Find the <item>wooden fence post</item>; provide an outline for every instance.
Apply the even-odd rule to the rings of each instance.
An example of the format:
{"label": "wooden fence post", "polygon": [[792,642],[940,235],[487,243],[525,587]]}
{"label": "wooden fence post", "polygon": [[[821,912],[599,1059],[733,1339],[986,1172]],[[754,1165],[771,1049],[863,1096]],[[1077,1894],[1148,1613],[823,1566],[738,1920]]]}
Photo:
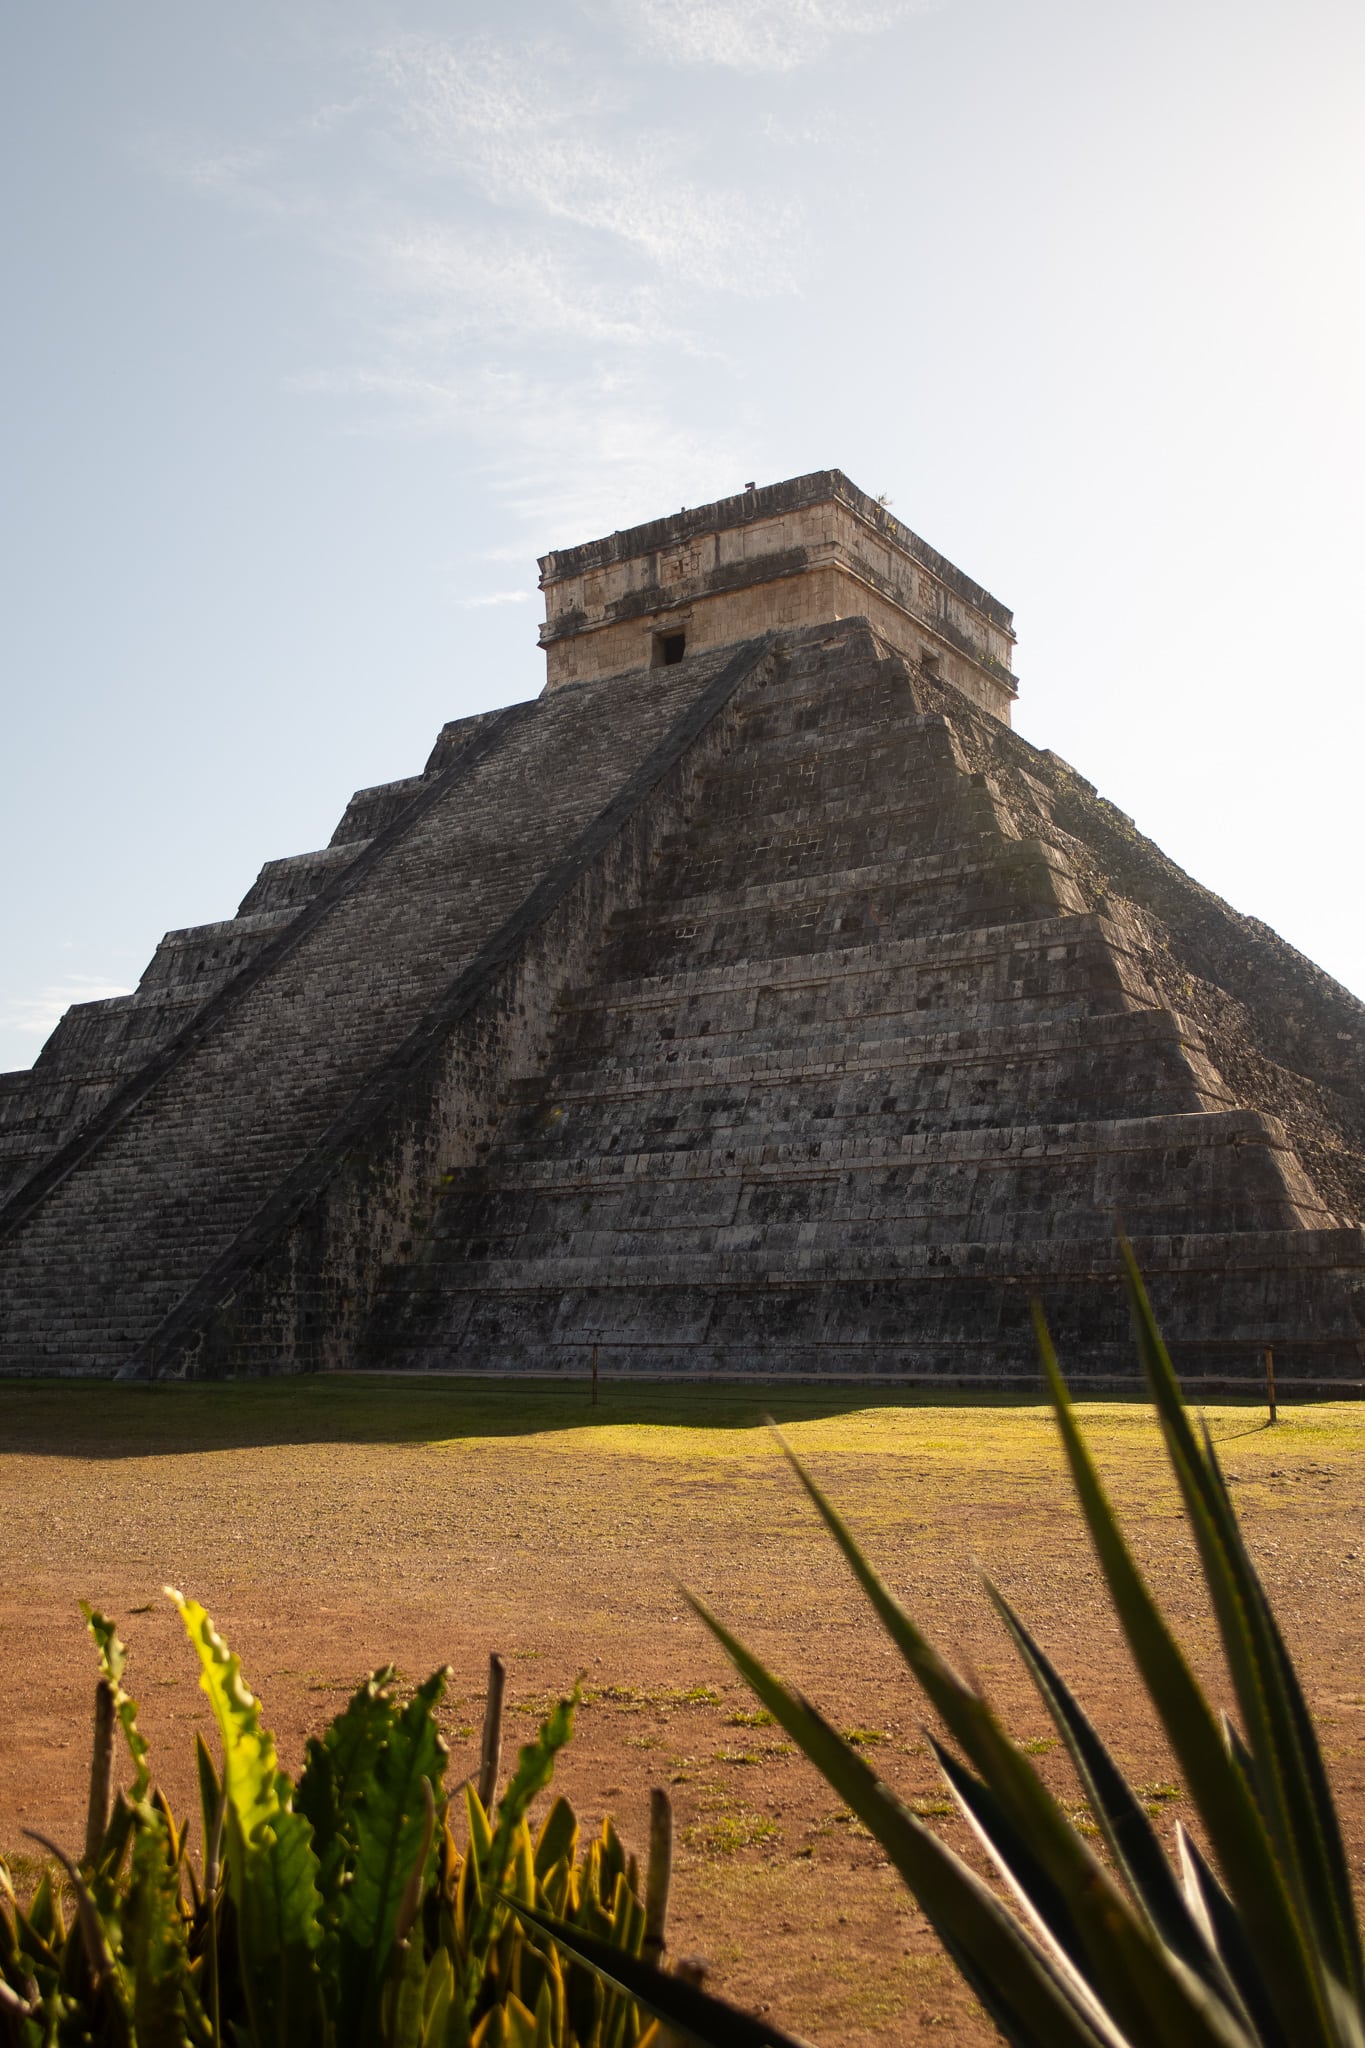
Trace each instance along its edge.
{"label": "wooden fence post", "polygon": [[116,1703],[114,1689],[107,1679],[101,1677],[96,1683],[93,1745],[86,1829],[85,1862],[92,1867],[110,1824],[113,1807],[113,1768],[116,1728]]}
{"label": "wooden fence post", "polygon": [[651,1787],[649,1849],[646,1883],[645,1924],[641,1954],[643,1959],[660,1969],[666,1942],[666,1926],[671,1880],[673,1836],[673,1818],[670,1797],[664,1787]]}
{"label": "wooden fence post", "polygon": [[496,1794],[500,1762],[501,1730],[506,1674],[505,1661],[494,1652],[489,1659],[488,1685],[484,1721],[480,1771],[477,1788],[480,1801],[486,1813],[491,1815]]}

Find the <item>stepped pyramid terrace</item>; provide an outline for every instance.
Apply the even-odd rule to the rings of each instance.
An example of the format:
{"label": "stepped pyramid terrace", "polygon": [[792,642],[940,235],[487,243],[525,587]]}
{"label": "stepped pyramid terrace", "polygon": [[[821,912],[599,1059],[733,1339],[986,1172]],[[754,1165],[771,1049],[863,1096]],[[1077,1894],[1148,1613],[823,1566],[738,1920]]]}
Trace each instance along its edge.
{"label": "stepped pyramid terrace", "polygon": [[1270,931],[1192,882],[1067,763],[1014,734],[1011,613],[837,471],[820,471],[544,556],[546,687],[538,698],[447,724],[420,773],[353,795],[327,848],[266,862],[233,919],[167,934],[133,994],[68,1010],[31,1071],[0,1077],[0,1372],[206,1374],[370,1366],[513,1374],[608,1373],[982,1384],[1036,1375],[1028,1296],[1040,1293],[1077,1381],[1132,1378],[1114,1227],[1132,1237],[1180,1368],[1196,1384],[1257,1383],[1268,1346],[1284,1388],[1343,1387],[1365,1376],[1365,1007]]}

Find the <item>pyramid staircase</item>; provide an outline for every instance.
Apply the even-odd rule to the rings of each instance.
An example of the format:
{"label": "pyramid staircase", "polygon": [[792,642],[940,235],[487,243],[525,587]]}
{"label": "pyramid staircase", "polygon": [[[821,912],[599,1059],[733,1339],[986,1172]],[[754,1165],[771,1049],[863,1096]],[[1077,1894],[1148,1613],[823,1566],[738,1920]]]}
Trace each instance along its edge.
{"label": "pyramid staircase", "polygon": [[328,849],[265,866],[234,920],[168,935],[134,996],[69,1012],[32,1073],[0,1082],[0,1372],[218,1372],[372,1366],[498,1373],[603,1372],[991,1382],[1036,1371],[1027,1301],[1040,1293],[1076,1375],[1132,1381],[1114,1227],[1132,1237],[1183,1372],[1207,1383],[1246,1384],[1270,1345],[1287,1389],[1365,1381],[1365,1007],[1269,933],[1198,888],[1066,767],[852,620],[769,633],[668,666],[553,688],[537,700],[446,727],[423,775],[356,795]]}
{"label": "pyramid staircase", "polygon": [[1150,973],[1151,936],[1139,919],[1092,907],[1038,782],[972,769],[946,694],[886,653],[861,621],[792,635],[777,673],[740,689],[731,750],[706,766],[638,904],[616,915],[561,1008],[547,1064],[520,1081],[479,1157],[451,1175],[423,1244],[384,1275],[360,1356],[369,1363],[483,1372],[585,1370],[595,1351],[603,1372],[989,1380],[1037,1371],[1027,1297],[1039,1292],[1078,1372],[1131,1374],[1131,1348],[1117,1275],[1116,1224],[1133,1239],[1184,1370],[1212,1380],[1254,1375],[1266,1344],[1301,1379],[1361,1375],[1365,1239],[1327,1210],[1277,1121],[1232,1094],[1193,1027],[1165,1002]]}
{"label": "pyramid staircase", "polygon": [[[354,798],[333,850],[267,866],[232,924],[168,936],[134,1000],[95,1006],[57,1037],[62,1087],[84,1086],[90,1099],[59,1122],[43,1072],[27,1077],[37,1110],[10,1126],[32,1149],[0,1212],[0,1372],[280,1369],[347,1359],[346,1313],[362,1295],[365,1262],[405,1236],[405,1206],[483,1123],[478,1085],[443,1102],[431,1074],[479,995],[491,991],[492,1017],[475,1017],[462,1049],[473,1072],[502,1033],[535,1059],[534,986],[510,997],[497,978],[507,959],[533,952],[545,918],[538,904],[581,869],[591,845],[658,750],[685,745],[727,663],[723,654],[647,679],[572,688],[445,730],[423,777]],[[206,965],[202,977],[160,972],[178,954]],[[265,1272],[268,1292],[244,1312],[239,1304]],[[340,1223],[326,1208],[338,1188]]]}

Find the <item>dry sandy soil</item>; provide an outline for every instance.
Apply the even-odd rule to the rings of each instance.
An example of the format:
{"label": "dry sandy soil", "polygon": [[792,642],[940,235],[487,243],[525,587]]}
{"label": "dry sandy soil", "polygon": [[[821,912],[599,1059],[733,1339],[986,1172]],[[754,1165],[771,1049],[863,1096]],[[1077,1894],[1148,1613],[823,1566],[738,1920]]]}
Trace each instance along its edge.
{"label": "dry sandy soil", "polygon": [[[105,1605],[133,1647],[130,1673],[162,1781],[180,1809],[192,1806],[192,1727],[207,1725],[188,1647],[160,1589],[169,1580],[203,1601],[241,1656],[289,1765],[363,1672],[391,1657],[410,1678],[453,1666],[445,1720],[453,1782],[474,1768],[488,1650],[508,1656],[513,1735],[580,1671],[590,1692],[558,1779],[587,1821],[614,1812],[629,1842],[642,1846],[650,1784],[670,1785],[680,1832],[670,1936],[672,1951],[706,1956],[716,1985],[824,2046],[995,2038],[875,1847],[774,1729],[746,1722],[754,1703],[676,1591],[688,1584],[847,1729],[859,1729],[888,1777],[965,1850],[922,1742],[920,1705],[759,1421],[771,1407],[930,1633],[985,1681],[1058,1790],[1075,1797],[1043,1715],[988,1613],[977,1572],[992,1574],[1031,1621],[1155,1806],[1168,1817],[1185,1810],[1107,1609],[1045,1410],[1016,1403],[886,1401],[855,1389],[841,1396],[605,1384],[596,1411],[578,1388],[348,1378],[206,1387],[0,1385],[0,1851],[22,1859],[30,1826],[74,1846],[80,1835],[93,1665],[76,1600]],[[1355,1861],[1365,1851],[1364,1406],[1292,1408],[1272,1432],[1252,1407],[1209,1410],[1247,1527],[1317,1710]],[[1146,1409],[1137,1402],[1085,1404],[1086,1423],[1137,1546],[1210,1685],[1227,1697],[1196,1575]]]}

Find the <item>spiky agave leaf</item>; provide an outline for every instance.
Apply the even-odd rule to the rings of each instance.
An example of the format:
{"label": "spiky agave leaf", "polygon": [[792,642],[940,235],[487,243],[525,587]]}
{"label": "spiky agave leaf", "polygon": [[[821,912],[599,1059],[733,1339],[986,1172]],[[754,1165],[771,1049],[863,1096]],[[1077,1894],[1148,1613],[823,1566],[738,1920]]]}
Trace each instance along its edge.
{"label": "spiky agave leaf", "polygon": [[934,1744],[959,1808],[1014,1891],[1029,1924],[1022,1927],[930,1831],[919,1827],[867,1764],[800,1695],[781,1684],[695,1599],[691,1603],[767,1707],[882,1843],[1003,2033],[1016,2045],[1099,2039],[1135,2048],[1187,2048],[1216,2041],[1252,2048],[1365,2048],[1359,1990],[1360,1944],[1334,1807],[1308,1710],[1265,1594],[1250,1563],[1210,1438],[1194,1436],[1132,1260],[1125,1248],[1138,1344],[1210,1590],[1249,1736],[1219,1724],[1132,1558],[1084,1443],[1040,1312],[1039,1345],[1073,1482],[1125,1634],[1223,1865],[1226,1890],[1188,1838],[1181,1843],[1185,1882],[1179,1885],[1144,1811],[1056,1670],[1000,1595],[989,1590],[1063,1737],[1127,1890],[1117,1890],[980,1695],[939,1656],[872,1569],[848,1529],[789,1450],[793,1466],[898,1650],[967,1758]]}
{"label": "spiky agave leaf", "polygon": [[1228,1894],[1182,1823],[1177,1822],[1175,1832],[1184,1892],[1191,1914],[1202,1927],[1210,1947],[1217,1952],[1251,2017],[1257,2041],[1265,2048],[1292,2048],[1275,2016],[1266,1991],[1264,1976],[1247,1939],[1246,1930]]}
{"label": "spiky agave leaf", "polygon": [[1143,1803],[1129,1785],[1071,1691],[1003,1595],[988,1579],[985,1588],[1037,1687],[1071,1759],[1094,1817],[1134,1900],[1147,1917],[1157,1937],[1226,2000],[1244,2023],[1248,2017],[1240,1988],[1231,1977],[1203,1916],[1193,1912],[1188,1894],[1176,1878]]}
{"label": "spiky agave leaf", "polygon": [[685,1595],[763,1704],[878,1841],[1004,2036],[1019,2048],[1122,2048],[1122,2038],[1075,1972],[1065,1968],[1014,1917],[970,1868],[885,1785],[868,1763],[805,1698],[768,1671],[695,1596]]}
{"label": "spiky agave leaf", "polygon": [[[786,1443],[784,1452],[901,1655],[990,1792],[1014,1842],[1027,1843],[1031,1861],[1047,1879],[1047,1900],[1088,1900],[1088,1910],[1047,1921],[1043,1891],[1035,1886],[1032,1902],[1053,1945],[1113,2027],[1128,2038],[1164,2038],[1173,2027],[1190,2043],[1230,2043],[1245,2040],[1235,2012],[1130,1904],[978,1691],[963,1681],[926,1638],[870,1564],[845,1523]],[[1009,1853],[1002,1841],[996,1860],[1006,1868]]]}
{"label": "spiky agave leaf", "polygon": [[1222,1724],[1205,1697],[1129,1549],[1079,1429],[1074,1410],[1041,1310],[1035,1306],[1035,1322],[1042,1362],[1078,1500],[1126,1640],[1200,1815],[1264,1976],[1266,1992],[1280,2029],[1299,2048],[1341,2048],[1342,2037],[1322,1970],[1252,1786],[1226,1740]]}
{"label": "spiky agave leaf", "polygon": [[1142,1364],[1199,1553],[1240,1709],[1257,1798],[1324,1980],[1344,1988],[1358,2007],[1365,2002],[1365,1972],[1347,1862],[1335,1808],[1309,1710],[1269,1602],[1248,1554],[1207,1428],[1201,1442],[1193,1430],[1130,1245],[1122,1241],[1125,1278]]}

